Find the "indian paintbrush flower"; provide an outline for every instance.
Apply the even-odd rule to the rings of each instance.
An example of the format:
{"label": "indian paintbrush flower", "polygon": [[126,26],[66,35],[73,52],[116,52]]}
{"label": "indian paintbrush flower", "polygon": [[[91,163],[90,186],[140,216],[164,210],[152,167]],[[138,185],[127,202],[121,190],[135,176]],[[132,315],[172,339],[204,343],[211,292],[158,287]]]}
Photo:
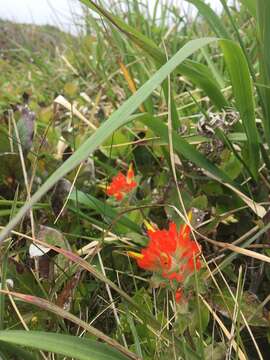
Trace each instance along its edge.
{"label": "indian paintbrush flower", "polygon": [[107,188],[106,193],[110,196],[114,196],[117,201],[121,201],[127,193],[131,192],[137,185],[136,181],[134,181],[134,173],[132,164],[131,163],[127,172],[126,177],[122,172],[118,172],[118,174],[112,178],[112,182],[110,184]]}
{"label": "indian paintbrush flower", "polygon": [[177,286],[176,299],[178,302],[182,297],[182,292],[181,287],[189,276],[200,269],[201,263],[199,257],[201,250],[195,241],[191,239],[190,234],[191,231],[188,225],[182,225],[178,231],[175,223],[171,222],[168,230],[164,229],[163,230],[155,229],[150,225],[147,232],[149,238],[149,242],[146,248],[142,248],[141,253],[128,252],[129,256],[135,258],[139,267],[143,269],[151,271],[160,275],[164,279],[175,282]]}

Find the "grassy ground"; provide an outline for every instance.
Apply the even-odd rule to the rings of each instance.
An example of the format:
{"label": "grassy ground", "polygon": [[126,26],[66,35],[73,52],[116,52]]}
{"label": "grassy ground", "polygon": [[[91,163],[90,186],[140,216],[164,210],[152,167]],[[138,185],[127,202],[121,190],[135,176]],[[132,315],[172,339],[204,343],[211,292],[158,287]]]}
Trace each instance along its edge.
{"label": "grassy ground", "polygon": [[[268,50],[270,5],[267,0],[242,1],[230,7],[222,0],[224,11],[217,16],[202,0],[188,1],[197,7],[200,14],[193,18],[166,2],[151,9],[135,0],[107,5],[85,0],[85,29],[76,38],[51,27],[36,27],[0,21],[0,84],[0,227],[1,231],[0,359],[210,359],[269,359],[269,224],[270,156],[269,82],[270,74]],[[120,172],[123,176],[120,198],[108,191]],[[175,223],[181,232],[179,243],[172,230],[167,232],[170,223]],[[147,266],[140,263],[142,249],[152,256]],[[187,242],[185,235],[190,227],[192,234]],[[132,187],[127,173],[136,185]],[[176,249],[168,248],[176,241]]]}

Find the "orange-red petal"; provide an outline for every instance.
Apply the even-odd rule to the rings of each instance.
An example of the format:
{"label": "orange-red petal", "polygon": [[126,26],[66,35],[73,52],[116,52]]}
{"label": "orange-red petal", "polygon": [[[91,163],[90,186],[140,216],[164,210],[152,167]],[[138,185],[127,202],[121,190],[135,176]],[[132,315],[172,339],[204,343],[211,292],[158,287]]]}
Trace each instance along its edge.
{"label": "orange-red petal", "polygon": [[155,230],[152,226],[148,227],[149,245],[141,251],[142,257],[136,259],[139,267],[155,272],[159,272],[164,279],[175,280],[178,282],[183,282],[187,276],[195,271],[200,269],[201,265],[200,259],[198,257],[201,251],[201,250],[197,243],[190,238],[190,228],[186,225],[182,226],[179,232],[177,231],[176,224],[170,223],[168,230]]}
{"label": "orange-red petal", "polygon": [[127,193],[128,193],[134,189],[137,185],[136,181],[134,181],[134,172],[131,165],[128,171],[126,177],[122,172],[118,172],[118,174],[112,178],[112,181],[108,187],[106,191],[107,195],[111,196],[115,196],[116,200],[121,201]]}

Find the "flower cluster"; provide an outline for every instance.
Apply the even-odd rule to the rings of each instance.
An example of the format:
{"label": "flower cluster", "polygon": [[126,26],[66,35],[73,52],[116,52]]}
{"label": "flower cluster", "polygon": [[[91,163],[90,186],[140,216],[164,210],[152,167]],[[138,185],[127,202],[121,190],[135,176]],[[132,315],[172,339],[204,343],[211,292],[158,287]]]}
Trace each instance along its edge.
{"label": "flower cluster", "polygon": [[[195,271],[200,269],[201,263],[199,256],[201,251],[197,243],[190,238],[190,228],[187,224],[182,226],[178,232],[175,223],[170,223],[168,230],[155,230],[153,227],[148,230],[149,243],[146,248],[142,249],[141,253],[129,252],[130,256],[136,259],[138,266],[144,269],[160,274],[163,279],[174,280],[178,283],[184,283],[185,279]],[[175,295],[177,301],[180,301],[183,292],[178,288]]]}
{"label": "flower cluster", "polygon": [[106,191],[107,195],[112,196],[114,196],[117,201],[121,201],[127,193],[131,192],[137,185],[136,181],[134,181],[134,173],[132,164],[131,164],[128,169],[126,177],[122,172],[118,172],[118,174],[117,175],[113,177],[111,184],[107,187]]}

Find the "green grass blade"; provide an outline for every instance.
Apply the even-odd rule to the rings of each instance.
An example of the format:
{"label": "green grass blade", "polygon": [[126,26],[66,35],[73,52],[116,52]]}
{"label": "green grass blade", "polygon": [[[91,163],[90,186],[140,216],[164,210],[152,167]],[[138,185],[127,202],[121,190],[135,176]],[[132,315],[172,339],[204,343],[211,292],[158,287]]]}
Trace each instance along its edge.
{"label": "green grass blade", "polygon": [[19,222],[27,212],[48,190],[52,188],[54,184],[83,161],[91,154],[117,129],[129,121],[129,117],[143,102],[152,92],[157,87],[164,81],[171,72],[192,54],[203,46],[207,45],[216,40],[214,37],[194,40],[189,42],[182,48],[164,65],[132,96],[116,111],[109,118],[100,128],[77,149],[72,156],[67,159],[47,180],[32,197],[19,211],[0,234],[0,242],[4,240],[9,233]]}
{"label": "green grass blade", "polygon": [[[103,16],[112,24],[129,38],[133,42],[151,56],[157,64],[159,66],[163,65],[166,61],[166,55],[152,40],[145,36],[118,17],[112,14],[92,1],[90,0],[81,0],[81,2],[88,6],[102,16]],[[204,91],[218,108],[220,109],[227,104],[226,100],[221,92],[217,83],[208,68],[204,65],[189,61],[177,67],[177,69],[181,74],[188,77],[193,83]],[[165,97],[168,98],[166,91],[166,82],[164,86]],[[172,115],[174,115],[174,111],[172,108]],[[198,67],[200,68],[198,72]]]}
{"label": "green grass blade", "polygon": [[166,56],[152,40],[142,34],[137,30],[131,26],[127,24],[120,18],[112,14],[97,4],[90,0],[79,0],[84,4],[91,9],[96,12],[100,15],[105,17],[112,24],[119,30],[123,33],[131,40],[148,53],[151,53],[154,58],[162,65],[166,60]]}
{"label": "green grass blade", "polygon": [[270,13],[270,2],[267,0],[257,0],[257,17],[259,33],[259,44],[260,52],[259,50],[260,70],[260,84],[264,86],[260,88],[263,99],[263,104],[264,116],[263,121],[266,141],[269,143],[270,139],[270,91],[269,87],[270,83],[270,46],[269,48],[270,40],[270,23],[269,19]]}
{"label": "green grass blade", "polygon": [[191,60],[187,60],[182,64],[178,68],[178,70],[200,88],[204,90],[205,92],[214,103],[219,110],[229,105],[220,90],[217,82],[212,75],[212,73],[207,66]]}
{"label": "green grass blade", "polygon": [[[233,17],[226,0],[220,0],[221,4],[222,3],[224,10],[228,17],[237,38],[239,44],[242,49],[244,55],[245,55],[249,70],[254,82],[256,82],[256,76],[255,71],[251,62],[250,57],[247,51],[246,47],[239,30],[239,27],[236,21],[236,18]],[[259,97],[260,96],[260,92],[258,92]]]}
{"label": "green grass blade", "polygon": [[[218,178],[223,182],[226,182],[232,184],[232,180],[221,170],[213,164],[198,151],[191,145],[174,131],[172,132],[173,144],[174,148],[177,153],[198,166],[206,170]],[[150,116],[143,121],[154,131],[156,135],[160,136],[163,141],[168,142],[168,129],[166,125],[160,120],[156,118]]]}
{"label": "green grass blade", "polygon": [[256,7],[256,2],[253,0],[240,0],[240,3],[245,6],[253,17],[256,18],[256,12],[257,14]]}
{"label": "green grass blade", "polygon": [[231,39],[230,35],[229,34],[218,16],[211,8],[211,7],[200,0],[185,0],[192,4],[198,9],[199,13],[203,16],[217,36],[221,38]]}
{"label": "green grass blade", "polygon": [[[0,359],[2,360],[1,355],[3,356],[3,360],[7,360],[19,358],[21,360],[38,360],[39,358],[30,352],[23,349],[18,346],[0,341]],[[1,354],[2,350],[4,354],[4,355]]]}
{"label": "green grass blade", "polygon": [[230,75],[234,96],[236,101],[236,105],[241,117],[248,141],[248,160],[250,171],[254,178],[258,179],[258,171],[260,156],[259,137],[256,125],[255,116],[255,102],[254,98],[251,78],[248,65],[244,54],[239,45],[229,40],[220,40],[220,44],[224,55],[225,61]]}
{"label": "green grass blade", "polygon": [[126,306],[125,310],[126,308],[127,321],[129,325],[131,332],[133,336],[136,352],[140,358],[143,358],[143,356],[140,342],[140,338],[139,338],[136,326],[134,322],[134,320],[130,313],[128,306]]}
{"label": "green grass blade", "polygon": [[218,84],[220,88],[224,89],[225,87],[225,82],[223,78],[223,73],[218,69],[217,65],[214,60],[214,59],[211,58],[211,55],[208,49],[204,48],[202,48],[201,51],[206,61],[208,66],[213,74],[214,77]]}
{"label": "green grass blade", "polygon": [[[3,251],[1,262],[2,260],[1,269],[1,284],[0,288],[5,289],[6,287],[6,280],[8,261],[8,248],[4,253]],[[5,310],[5,296],[2,294],[0,294],[0,330],[4,329],[4,321],[6,313]]]}
{"label": "green grass blade", "polygon": [[[73,200],[73,201],[86,206],[91,209],[95,209],[98,213],[113,220],[114,219],[119,215],[116,209],[112,208],[112,207],[96,198],[89,194],[85,194],[84,192],[78,190],[71,192],[69,200]],[[128,218],[128,217],[124,215],[118,220],[119,224],[120,224],[133,231],[138,232],[140,231],[140,227],[135,223]]]}
{"label": "green grass blade", "polygon": [[13,330],[15,331],[0,331],[0,340],[7,343],[30,347],[36,349],[55,353],[81,360],[123,360],[129,358],[105,344],[92,340],[73,336],[60,334],[34,331],[25,332],[27,331]]}

